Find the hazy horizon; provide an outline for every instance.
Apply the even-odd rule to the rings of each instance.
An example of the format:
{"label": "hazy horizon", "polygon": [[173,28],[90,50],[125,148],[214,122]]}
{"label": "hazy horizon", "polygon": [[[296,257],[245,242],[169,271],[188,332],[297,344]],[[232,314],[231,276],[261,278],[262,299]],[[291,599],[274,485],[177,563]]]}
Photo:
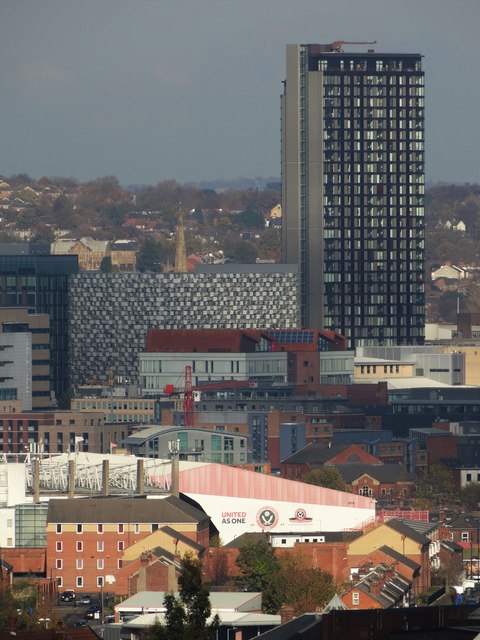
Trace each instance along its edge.
{"label": "hazy horizon", "polygon": [[[375,51],[422,53],[426,79],[426,178],[429,183],[480,183],[480,129],[476,120],[480,94],[477,69],[480,47],[476,33],[480,15],[478,0],[461,0],[455,4],[444,0],[402,0],[323,0],[245,0],[241,3],[217,0],[42,0],[0,0],[0,48],[3,63],[0,108],[2,131],[1,175],[25,173],[37,179],[43,176],[73,177],[82,182],[114,174],[123,185],[148,185],[172,178],[182,184],[280,175],[280,96],[285,73],[285,46],[289,43],[328,42],[336,40],[376,40]],[[345,46],[345,50],[366,50],[368,46]]]}

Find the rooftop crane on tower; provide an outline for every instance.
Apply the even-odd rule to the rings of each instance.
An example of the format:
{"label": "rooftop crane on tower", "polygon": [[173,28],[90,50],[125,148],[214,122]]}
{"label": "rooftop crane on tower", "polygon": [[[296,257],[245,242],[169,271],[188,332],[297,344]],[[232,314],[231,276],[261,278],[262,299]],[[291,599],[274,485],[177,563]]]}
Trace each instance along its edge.
{"label": "rooftop crane on tower", "polygon": [[330,50],[333,52],[343,52],[343,45],[347,44],[350,45],[372,45],[377,43],[377,41],[367,41],[361,42],[349,41],[345,41],[341,40],[339,41],[334,41],[334,42],[330,44]]}

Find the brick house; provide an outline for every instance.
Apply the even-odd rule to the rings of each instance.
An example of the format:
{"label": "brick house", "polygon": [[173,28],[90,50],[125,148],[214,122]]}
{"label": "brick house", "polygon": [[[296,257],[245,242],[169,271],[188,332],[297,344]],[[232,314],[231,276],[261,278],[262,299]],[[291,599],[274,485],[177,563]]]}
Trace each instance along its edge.
{"label": "brick house", "polygon": [[431,540],[402,521],[396,519],[392,519],[365,531],[364,535],[351,542],[348,551],[348,559],[350,568],[361,567],[364,563],[364,559],[378,549],[386,545],[398,553],[419,565],[418,588],[419,592],[426,591],[431,585],[430,564],[430,550]]}
{"label": "brick house", "polygon": [[[172,495],[162,499],[130,498],[86,498],[50,500],[47,515],[47,553],[46,568],[47,574],[56,580],[59,588],[76,590],[80,592],[91,592],[105,586],[110,591],[116,591],[116,573],[126,564],[133,562],[151,549],[167,546],[166,552],[175,557],[188,547],[196,546],[185,544],[189,540],[202,546],[208,545],[210,519],[206,514]],[[128,578],[123,574],[118,576],[120,592],[128,583]],[[139,566],[134,564],[130,573],[137,571]],[[172,529],[165,532],[166,525]],[[156,532],[164,530],[162,535]],[[172,530],[178,534],[172,536]],[[165,542],[170,537],[170,544]]]}
{"label": "brick house", "polygon": [[402,607],[408,604],[410,591],[412,586],[410,581],[400,574],[390,565],[381,563],[370,569],[341,596],[342,601],[348,609],[384,609]]}
{"label": "brick house", "polygon": [[408,580],[411,584],[411,591],[414,598],[418,597],[421,591],[420,586],[420,572],[421,568],[420,564],[396,551],[387,545],[383,545],[367,556],[364,560],[367,565],[374,566],[381,563],[394,567],[396,571]]}
{"label": "brick house", "polygon": [[280,466],[282,477],[295,480],[300,480],[311,471],[328,465],[332,466],[354,464],[383,465],[380,460],[367,452],[367,451],[358,444],[326,446],[324,445],[308,444],[281,462]]}
{"label": "brick house", "polygon": [[375,498],[378,502],[395,503],[400,506],[404,502],[413,498],[415,488],[414,477],[399,464],[340,464],[334,465],[339,472],[350,492]]}

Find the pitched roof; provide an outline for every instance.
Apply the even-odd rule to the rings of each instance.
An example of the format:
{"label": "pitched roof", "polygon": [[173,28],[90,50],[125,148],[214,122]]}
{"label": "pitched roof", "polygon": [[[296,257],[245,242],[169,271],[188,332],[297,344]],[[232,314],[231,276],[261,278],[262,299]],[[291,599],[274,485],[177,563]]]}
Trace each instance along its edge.
{"label": "pitched roof", "polygon": [[335,593],[335,594],[323,610],[323,613],[327,613],[332,610],[348,610],[348,608],[345,604],[341,599],[337,593]]}
{"label": "pitched roof", "polygon": [[380,551],[397,561],[407,566],[416,571],[416,570],[420,569],[421,565],[412,560],[406,556],[396,551],[387,545],[384,545],[378,549]]}
{"label": "pitched roof", "polygon": [[330,447],[323,445],[319,445],[310,443],[282,461],[282,463],[302,464],[306,464],[310,465],[315,464],[320,465],[346,450],[351,445],[334,445]]}
{"label": "pitched roof", "polygon": [[[320,634],[321,624],[321,615],[317,613],[306,613],[260,635],[259,637],[263,640],[292,640],[292,638],[315,637],[321,637],[321,635],[313,635],[314,632]],[[309,631],[311,635],[306,635]]]}
{"label": "pitched roof", "polygon": [[[215,592],[210,592],[210,601],[212,609],[242,611],[255,611],[261,609],[261,592],[245,591]],[[159,591],[140,591],[124,600],[115,606],[116,611],[122,611],[138,609],[165,610],[164,599],[167,592]]]}
{"label": "pitched roof", "polygon": [[48,503],[47,523],[123,523],[127,522],[150,523],[173,523],[180,522],[184,523],[203,522],[210,518],[202,511],[173,496],[169,496],[161,499],[129,498],[119,498],[115,497],[99,498],[53,499]]}
{"label": "pitched roof", "polygon": [[336,464],[334,465],[341,475],[344,481],[349,484],[366,474],[381,483],[404,482],[414,483],[414,479],[412,475],[403,468],[400,464],[392,463],[382,465],[372,464]]}
{"label": "pitched roof", "polygon": [[200,552],[204,551],[205,547],[202,545],[196,542],[187,536],[167,525],[161,528],[161,531],[163,531],[170,536],[176,539],[185,543],[194,549]]}
{"label": "pitched roof", "polygon": [[238,536],[232,540],[227,544],[224,545],[224,547],[229,548],[240,548],[243,544],[248,543],[255,543],[260,541],[264,541],[268,542],[269,539],[267,534],[262,532],[247,532]]}
{"label": "pitched roof", "polygon": [[[403,576],[395,572],[389,577],[387,572],[390,568],[384,563],[380,563],[373,568],[354,585],[352,589],[357,589],[362,591],[380,604],[384,608],[394,607],[405,595],[410,589],[412,582]],[[375,585],[380,585],[378,592],[375,588]]]}
{"label": "pitched roof", "polygon": [[477,528],[477,524],[480,523],[480,519],[471,514],[467,513],[462,513],[455,517],[448,522],[442,523],[450,528],[457,529],[473,529]]}
{"label": "pitched roof", "polygon": [[393,519],[385,522],[384,524],[390,528],[422,545],[426,545],[430,543],[429,539],[415,530],[404,522],[397,519]]}
{"label": "pitched roof", "polygon": [[453,541],[447,540],[440,540],[440,545],[447,548],[450,552],[462,552],[464,548],[460,546],[460,545]]}
{"label": "pitched roof", "polygon": [[432,533],[437,530],[439,526],[439,522],[426,522],[418,520],[410,519],[405,519],[399,518],[400,521],[405,523],[406,525],[415,530],[419,533],[424,535],[428,538],[428,534]]}

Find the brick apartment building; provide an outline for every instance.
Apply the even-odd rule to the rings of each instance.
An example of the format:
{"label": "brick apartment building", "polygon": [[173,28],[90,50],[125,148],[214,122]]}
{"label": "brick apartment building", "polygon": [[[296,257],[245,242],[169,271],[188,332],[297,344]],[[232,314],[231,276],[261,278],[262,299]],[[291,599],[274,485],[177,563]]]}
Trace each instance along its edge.
{"label": "brick apartment building", "polygon": [[[132,573],[139,572],[138,560],[149,550],[159,547],[158,530],[169,527],[178,533],[177,547],[169,554],[171,558],[181,551],[180,538],[189,539],[198,545],[208,546],[210,520],[207,515],[172,495],[161,499],[147,499],[143,496],[136,498],[81,498],[49,501],[47,520],[47,575],[56,580],[59,588],[76,590],[80,592],[93,592],[103,587],[112,592],[116,591],[116,576],[123,568],[126,563],[133,562]],[[128,576],[123,575],[121,584],[128,584]]]}

